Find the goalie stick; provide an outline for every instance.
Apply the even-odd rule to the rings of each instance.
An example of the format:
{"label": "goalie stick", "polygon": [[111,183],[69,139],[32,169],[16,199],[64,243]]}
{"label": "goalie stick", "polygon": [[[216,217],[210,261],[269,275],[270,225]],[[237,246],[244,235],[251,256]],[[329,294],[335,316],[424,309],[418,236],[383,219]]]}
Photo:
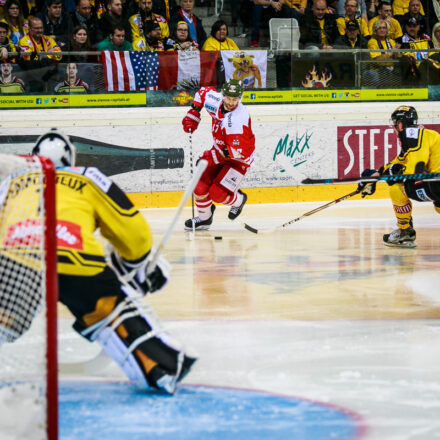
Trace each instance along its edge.
{"label": "goalie stick", "polygon": [[256,234],[261,233],[269,233],[286,228],[288,226],[304,218],[314,214],[318,212],[336,204],[354,196],[360,192],[357,188],[356,190],[339,198],[325,204],[312,210],[305,213],[300,216],[272,229],[266,230],[260,230],[249,225],[245,223],[243,227],[249,231]]}
{"label": "goalie stick", "polygon": [[301,181],[302,184],[328,184],[358,182],[376,182],[380,181],[391,182],[404,182],[407,180],[440,181],[440,173],[417,173],[419,174],[395,175],[386,175],[375,177],[367,177],[369,178],[357,177],[339,178],[321,179],[307,178]]}

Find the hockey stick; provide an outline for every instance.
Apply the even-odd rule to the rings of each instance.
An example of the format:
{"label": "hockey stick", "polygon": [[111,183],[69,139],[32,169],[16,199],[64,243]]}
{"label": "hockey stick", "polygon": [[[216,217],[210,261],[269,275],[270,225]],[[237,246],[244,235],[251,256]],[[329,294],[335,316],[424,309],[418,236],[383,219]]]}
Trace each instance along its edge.
{"label": "hockey stick", "polygon": [[440,181],[440,173],[417,173],[419,174],[395,175],[386,175],[375,177],[370,177],[366,178],[360,177],[355,177],[327,179],[317,179],[309,178],[302,180],[301,184],[329,184],[349,182],[376,182],[380,181],[393,182],[404,182],[407,180]]}
{"label": "hockey stick", "polygon": [[194,173],[191,180],[188,185],[176,210],[168,228],[164,235],[151,260],[148,264],[148,272],[151,272],[153,270],[160,255],[160,254],[167,243],[173,231],[179,217],[189,198],[203,173],[206,169],[208,165],[207,161],[203,159],[199,160]]}
{"label": "hockey stick", "polygon": [[[193,149],[192,136],[192,132],[190,128],[188,139],[189,138],[190,159],[190,170],[191,180],[193,176]],[[194,198],[194,193],[192,193],[191,196],[192,217],[193,218],[195,217]],[[192,222],[192,231],[194,235],[195,233],[195,224],[196,223]]]}
{"label": "hockey stick", "polygon": [[312,215],[318,212],[336,204],[354,196],[360,192],[357,188],[356,190],[339,198],[325,204],[312,210],[305,213],[300,216],[281,225],[271,229],[267,230],[259,230],[245,223],[244,226],[247,230],[255,234],[260,233],[269,233],[286,228],[288,226],[304,218]]}

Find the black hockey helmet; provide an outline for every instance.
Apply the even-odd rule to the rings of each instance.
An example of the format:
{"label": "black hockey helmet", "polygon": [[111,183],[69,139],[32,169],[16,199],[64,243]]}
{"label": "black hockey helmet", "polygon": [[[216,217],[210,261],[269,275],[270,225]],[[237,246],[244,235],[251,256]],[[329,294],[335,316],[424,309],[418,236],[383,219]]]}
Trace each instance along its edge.
{"label": "black hockey helmet", "polygon": [[391,119],[393,126],[396,126],[397,122],[402,122],[405,128],[406,127],[416,126],[418,122],[418,117],[417,112],[415,108],[411,106],[400,106],[391,114]]}

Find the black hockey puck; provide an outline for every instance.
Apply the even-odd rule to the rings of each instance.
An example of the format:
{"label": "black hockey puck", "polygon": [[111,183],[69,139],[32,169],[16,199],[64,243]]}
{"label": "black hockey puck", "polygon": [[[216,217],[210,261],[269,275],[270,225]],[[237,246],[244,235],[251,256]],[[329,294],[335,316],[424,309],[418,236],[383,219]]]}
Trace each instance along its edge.
{"label": "black hockey puck", "polygon": [[222,236],[215,236],[214,239],[217,240],[222,240]]}

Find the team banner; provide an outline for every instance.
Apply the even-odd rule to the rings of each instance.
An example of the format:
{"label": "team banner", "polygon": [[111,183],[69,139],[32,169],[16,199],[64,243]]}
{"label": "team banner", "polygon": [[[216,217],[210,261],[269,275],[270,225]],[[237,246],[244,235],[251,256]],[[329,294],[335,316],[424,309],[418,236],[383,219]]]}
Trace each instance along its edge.
{"label": "team banner", "polygon": [[225,80],[233,79],[242,80],[245,89],[257,89],[266,88],[267,68],[267,51],[221,51],[222,59],[225,70]]}

